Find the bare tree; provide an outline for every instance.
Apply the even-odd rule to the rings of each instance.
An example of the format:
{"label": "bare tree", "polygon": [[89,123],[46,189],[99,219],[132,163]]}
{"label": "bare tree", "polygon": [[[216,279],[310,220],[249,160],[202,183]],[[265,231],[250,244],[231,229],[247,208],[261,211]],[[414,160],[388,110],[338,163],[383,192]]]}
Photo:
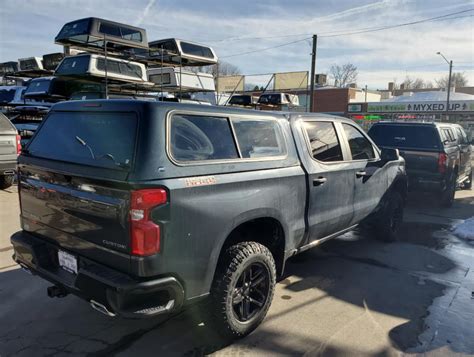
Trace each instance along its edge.
{"label": "bare tree", "polygon": [[346,63],[341,66],[339,65],[332,65],[330,69],[330,75],[334,80],[334,85],[338,87],[345,87],[352,83],[356,82],[358,74],[357,68],[354,64],[350,63]]}
{"label": "bare tree", "polygon": [[217,70],[219,75],[219,76],[236,75],[241,74],[241,70],[236,66],[230,63],[223,61],[218,60],[218,65],[208,66],[186,67],[186,69],[194,72],[198,72],[211,73],[215,77],[217,77]]}
{"label": "bare tree", "polygon": [[433,88],[433,84],[429,81],[426,81],[421,78],[411,78],[410,76],[406,76],[405,80],[402,83],[404,87],[404,89],[416,89]]}
{"label": "bare tree", "polygon": [[[451,87],[464,87],[468,85],[468,79],[465,73],[463,72],[452,73]],[[439,88],[447,88],[449,79],[449,75],[445,75],[445,76],[435,80],[435,82]]]}

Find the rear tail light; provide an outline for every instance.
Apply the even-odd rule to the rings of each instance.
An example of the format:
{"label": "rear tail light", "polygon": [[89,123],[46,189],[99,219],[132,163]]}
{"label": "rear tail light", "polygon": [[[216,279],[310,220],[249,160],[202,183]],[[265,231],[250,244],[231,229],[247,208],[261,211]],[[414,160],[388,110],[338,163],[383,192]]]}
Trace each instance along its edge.
{"label": "rear tail light", "polygon": [[444,153],[440,153],[438,159],[438,172],[443,174],[446,173],[447,167],[447,155]]}
{"label": "rear tail light", "polygon": [[16,135],[16,141],[17,155],[20,155],[21,153],[22,146],[21,145],[21,137],[20,135]]}
{"label": "rear tail light", "polygon": [[142,190],[132,191],[131,196],[130,210],[129,214],[130,224],[131,241],[132,255],[147,256],[155,254],[160,251],[160,234],[161,236],[160,226],[151,220],[150,214],[152,209],[167,202],[168,198],[167,193],[164,189],[144,189]]}

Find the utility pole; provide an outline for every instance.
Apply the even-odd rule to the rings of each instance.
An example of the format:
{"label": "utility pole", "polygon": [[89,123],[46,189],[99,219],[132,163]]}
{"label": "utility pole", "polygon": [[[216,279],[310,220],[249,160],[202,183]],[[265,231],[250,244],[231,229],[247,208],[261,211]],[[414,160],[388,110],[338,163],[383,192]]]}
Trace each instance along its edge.
{"label": "utility pole", "polygon": [[367,85],[365,85],[365,102],[367,102]]}
{"label": "utility pole", "polygon": [[449,114],[450,94],[452,77],[452,68],[453,62],[452,60],[448,61],[444,55],[440,52],[435,53],[439,55],[447,62],[449,66],[448,86],[447,87],[447,96],[446,115],[446,121],[449,121]]}
{"label": "utility pole", "polygon": [[450,96],[451,85],[452,75],[452,66],[453,62],[454,61],[450,60],[449,65],[449,75],[448,80],[447,97],[447,101],[446,116],[446,120],[449,121],[449,114]]}
{"label": "utility pole", "polygon": [[313,42],[312,43],[312,51],[311,55],[312,55],[311,69],[310,90],[310,104],[309,111],[313,113],[314,107],[314,98],[315,78],[315,72],[316,58],[317,40],[317,36],[315,33],[312,37]]}

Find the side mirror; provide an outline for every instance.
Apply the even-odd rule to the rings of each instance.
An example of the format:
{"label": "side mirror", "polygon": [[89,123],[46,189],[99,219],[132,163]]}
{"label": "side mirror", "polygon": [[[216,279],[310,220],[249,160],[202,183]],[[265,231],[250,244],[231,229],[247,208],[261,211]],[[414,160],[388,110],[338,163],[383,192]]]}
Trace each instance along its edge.
{"label": "side mirror", "polygon": [[381,157],[382,161],[386,162],[391,161],[396,161],[400,159],[399,151],[398,149],[388,148],[382,148],[381,151]]}

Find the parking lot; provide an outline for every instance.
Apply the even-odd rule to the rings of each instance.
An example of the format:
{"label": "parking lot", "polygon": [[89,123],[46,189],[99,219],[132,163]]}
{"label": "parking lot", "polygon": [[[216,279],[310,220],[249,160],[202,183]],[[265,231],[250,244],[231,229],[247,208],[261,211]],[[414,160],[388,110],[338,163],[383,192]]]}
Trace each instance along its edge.
{"label": "parking lot", "polygon": [[46,294],[47,283],[22,271],[11,260],[10,234],[19,229],[18,217],[19,211],[16,187],[0,192],[0,333],[0,356],[91,355],[155,356],[216,354],[230,356],[279,354],[284,355],[392,355],[428,352],[432,355],[474,354],[474,242],[464,241],[452,235],[451,227],[474,215],[474,191],[458,191],[452,209],[441,209],[427,197],[411,198],[407,208],[399,242],[386,244],[375,241],[357,232],[349,233],[293,259],[287,265],[286,274],[277,286],[272,306],[264,323],[246,338],[232,343],[223,339],[206,324],[206,318],[190,307],[178,315],[149,320],[129,320],[107,317],[92,310],[88,304],[72,296],[61,299],[49,299]]}

